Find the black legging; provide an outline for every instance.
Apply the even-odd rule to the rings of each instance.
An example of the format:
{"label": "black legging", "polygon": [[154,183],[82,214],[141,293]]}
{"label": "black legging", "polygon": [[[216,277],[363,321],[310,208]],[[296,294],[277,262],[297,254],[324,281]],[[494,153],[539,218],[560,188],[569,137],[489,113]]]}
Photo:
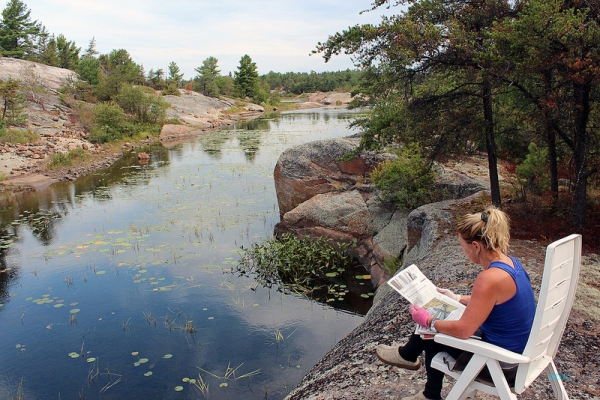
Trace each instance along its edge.
{"label": "black legging", "polygon": [[422,352],[425,351],[425,364],[427,375],[427,380],[423,394],[428,399],[437,400],[441,399],[441,395],[444,373],[431,367],[431,361],[436,354],[443,351],[449,353],[452,357],[457,358],[463,351],[435,342],[433,339],[427,340],[422,339],[419,335],[413,334],[405,345],[399,349],[399,353],[402,358],[408,361],[415,362]]}

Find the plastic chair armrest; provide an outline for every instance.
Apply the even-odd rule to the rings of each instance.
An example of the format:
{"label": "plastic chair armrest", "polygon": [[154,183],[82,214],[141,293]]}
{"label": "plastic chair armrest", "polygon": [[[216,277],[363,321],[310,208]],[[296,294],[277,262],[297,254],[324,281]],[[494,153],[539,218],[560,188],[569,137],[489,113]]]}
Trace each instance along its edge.
{"label": "plastic chair armrest", "polygon": [[439,343],[455,348],[477,354],[504,362],[509,363],[530,363],[530,358],[483,341],[474,339],[463,339],[439,333],[435,335],[434,340]]}

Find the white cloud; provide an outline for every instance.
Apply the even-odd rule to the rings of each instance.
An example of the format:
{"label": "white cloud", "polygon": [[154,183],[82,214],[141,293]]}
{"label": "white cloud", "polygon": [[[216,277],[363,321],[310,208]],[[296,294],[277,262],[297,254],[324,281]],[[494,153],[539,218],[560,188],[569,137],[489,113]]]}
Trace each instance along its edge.
{"label": "white cloud", "polygon": [[97,49],[103,53],[122,48],[126,49],[135,61],[144,65],[146,70],[166,67],[171,61],[175,61],[188,78],[195,75],[194,68],[200,65],[205,58],[213,56],[219,59],[219,64],[223,73],[235,70],[242,55],[249,54],[256,63],[260,74],[271,70],[279,72],[301,72],[345,69],[353,67],[348,56],[341,56],[326,64],[319,55],[309,56],[317,42],[326,40],[329,35],[358,23],[376,23],[382,13],[391,14],[384,9],[359,15],[360,11],[369,8],[370,0],[307,0],[302,2],[294,0],[256,0],[252,1],[230,0],[173,0],[169,2],[150,0],[131,0],[127,1],[107,0],[88,1],[76,0],[30,0],[25,2],[32,12],[32,18],[42,22],[52,34],[63,34],[84,50],[93,36],[96,40]]}

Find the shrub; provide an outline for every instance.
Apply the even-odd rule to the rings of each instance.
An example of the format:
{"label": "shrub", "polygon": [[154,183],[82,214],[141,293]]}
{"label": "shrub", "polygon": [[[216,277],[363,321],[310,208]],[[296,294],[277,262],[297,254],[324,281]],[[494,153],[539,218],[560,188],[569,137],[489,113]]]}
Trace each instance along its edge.
{"label": "shrub", "polygon": [[21,130],[13,129],[8,130],[0,128],[0,143],[24,144],[29,143],[33,143],[39,140],[39,135],[30,130],[25,131]]}
{"label": "shrub", "polygon": [[123,109],[118,105],[112,102],[107,103],[97,103],[94,108],[94,123],[89,136],[89,140],[94,143],[104,143],[118,140],[124,137],[127,133],[129,129]]}
{"label": "shrub", "polygon": [[528,153],[523,163],[516,167],[516,173],[520,187],[521,187],[522,198],[525,199],[527,191],[539,195],[548,190],[549,186],[548,161],[548,152],[547,148],[540,148],[533,142],[528,145]]}
{"label": "shrub", "polygon": [[235,271],[242,274],[256,274],[255,279],[266,287],[278,285],[282,288],[297,292],[307,292],[309,286],[315,284],[318,280],[336,276],[351,264],[352,259],[348,253],[349,244],[339,244],[333,245],[332,240],[321,237],[314,239],[305,238],[301,239],[291,234],[285,234],[279,239],[270,239],[260,243],[253,243],[249,249],[242,248],[243,254]]}
{"label": "shrub", "polygon": [[380,197],[385,201],[391,202],[401,208],[408,209],[413,209],[419,206],[433,201],[435,194],[435,189],[433,185],[435,180],[435,175],[431,170],[431,166],[421,154],[420,148],[415,145],[411,145],[404,148],[399,154],[399,158],[393,161],[387,160],[374,169],[371,174],[371,178],[376,187],[381,191]]}
{"label": "shrub", "polygon": [[170,84],[168,87],[162,90],[162,94],[164,95],[168,95],[181,96],[181,94],[179,90],[175,84]]}
{"label": "shrub", "polygon": [[153,91],[150,93],[142,87],[138,86],[124,85],[117,97],[117,101],[120,107],[127,113],[131,114],[137,123],[155,123],[162,122],[166,115],[166,110],[169,104],[163,100],[162,95],[155,95]]}
{"label": "shrub", "polygon": [[61,167],[67,167],[71,166],[75,162],[83,161],[90,156],[81,148],[77,148],[70,151],[66,153],[58,153],[51,155],[49,159],[48,168],[51,169]]}

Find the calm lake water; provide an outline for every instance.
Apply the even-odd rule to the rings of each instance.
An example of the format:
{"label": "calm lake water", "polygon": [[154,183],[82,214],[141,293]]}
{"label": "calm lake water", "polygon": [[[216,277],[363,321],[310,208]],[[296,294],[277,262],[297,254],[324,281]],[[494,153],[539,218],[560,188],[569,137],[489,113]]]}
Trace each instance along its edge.
{"label": "calm lake water", "polygon": [[151,161],[141,166],[134,155],[124,158],[110,168],[73,182],[56,184],[43,191],[1,200],[0,214],[3,234],[0,243],[0,398],[51,399],[196,399],[282,399],[326,352],[361,322],[370,300],[346,302],[319,302],[260,287],[249,277],[236,276],[229,272],[239,259],[238,249],[272,236],[279,215],[272,174],[277,159],[285,148],[309,141],[350,135],[347,125],[356,114],[331,108],[287,113],[220,132],[209,133],[177,145],[150,149]]}

